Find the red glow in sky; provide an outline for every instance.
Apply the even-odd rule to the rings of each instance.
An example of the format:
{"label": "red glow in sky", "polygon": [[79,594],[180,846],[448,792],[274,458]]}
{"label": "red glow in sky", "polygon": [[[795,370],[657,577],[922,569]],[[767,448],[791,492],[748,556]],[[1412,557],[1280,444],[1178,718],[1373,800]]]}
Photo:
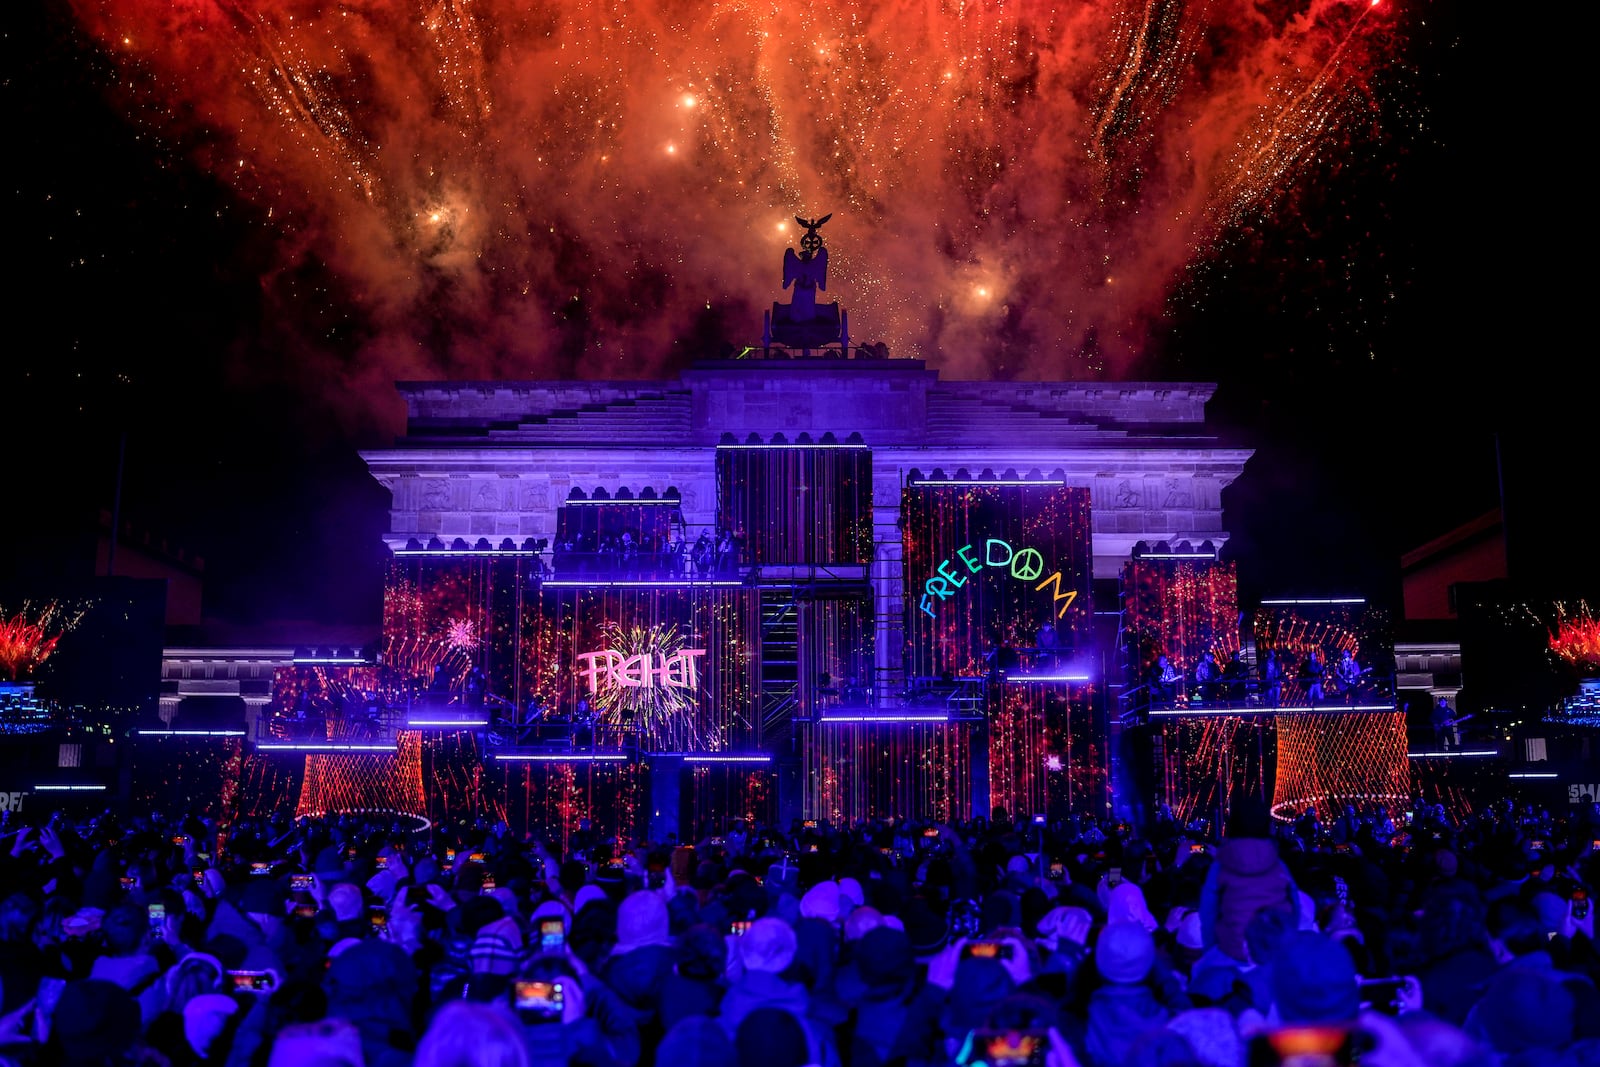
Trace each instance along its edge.
{"label": "red glow in sky", "polygon": [[[1398,48],[1372,7],[1357,0],[1153,2],[903,2],[752,6],[740,0],[542,3],[453,0],[418,5],[381,0],[75,0],[81,22],[124,69],[122,106],[271,218],[277,261],[261,280],[270,306],[288,323],[312,321],[306,309],[344,301],[360,324],[353,350],[334,354],[308,324],[296,341],[324,358],[321,378],[352,397],[387,396],[394,378],[636,377],[705,353],[672,346],[688,334],[754,341],[761,307],[779,296],[781,250],[797,241],[791,219],[830,212],[831,292],[849,308],[856,341],[887,340],[893,354],[923,356],[951,373],[1095,378],[1127,370],[1182,273],[1241,225],[1289,208],[1296,179],[1323,154],[1356,152],[1378,109],[1368,83]],[[342,291],[307,291],[304,264],[322,266]]]}

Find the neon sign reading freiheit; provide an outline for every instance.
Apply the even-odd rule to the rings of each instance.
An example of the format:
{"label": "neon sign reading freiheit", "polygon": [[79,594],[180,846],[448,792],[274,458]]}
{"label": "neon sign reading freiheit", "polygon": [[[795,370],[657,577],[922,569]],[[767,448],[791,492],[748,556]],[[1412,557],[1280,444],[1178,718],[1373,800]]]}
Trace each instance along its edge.
{"label": "neon sign reading freiheit", "polygon": [[[972,554],[973,544],[965,545],[957,550],[955,557],[942,561],[936,569],[937,574],[925,580],[925,591],[921,599],[920,610],[932,617],[936,617],[931,605],[934,598],[942,602],[950,597],[971,579],[955,570],[954,563],[958,558],[969,574],[977,574],[986,567],[1007,569],[1012,577],[1023,581],[1032,582],[1044,572],[1043,554],[1031,547],[1015,551],[1009,543],[1001,539],[989,538],[984,543],[984,554],[981,560]],[[1053,586],[1052,605],[1061,603],[1056,618],[1063,617],[1077,596],[1077,590],[1061,591],[1062,573],[1058,570],[1034,586],[1036,592]],[[997,558],[1003,552],[1003,558]]]}
{"label": "neon sign reading freiheit", "polygon": [[651,688],[656,687],[691,688],[697,685],[697,659],[707,654],[705,649],[683,649],[671,654],[646,652],[632,655],[611,649],[579,654],[579,673],[587,682],[588,692],[592,694],[608,688]]}

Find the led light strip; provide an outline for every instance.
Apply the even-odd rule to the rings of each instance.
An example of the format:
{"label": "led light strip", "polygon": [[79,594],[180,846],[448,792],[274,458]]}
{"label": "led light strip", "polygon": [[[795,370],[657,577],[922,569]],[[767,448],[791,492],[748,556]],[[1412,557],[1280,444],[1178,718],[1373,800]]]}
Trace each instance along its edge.
{"label": "led light strip", "polygon": [[241,737],[247,735],[245,730],[204,730],[182,729],[167,730],[141,729],[135,732],[141,736],[202,736],[225,737]]}
{"label": "led light strip", "polygon": [[1058,479],[1028,480],[1022,479],[921,479],[908,481],[908,486],[1050,486],[1064,486],[1066,481]]}
{"label": "led light strip", "polygon": [[463,728],[488,726],[488,720],[408,720],[405,728],[432,727],[458,727]]}
{"label": "led light strip", "polygon": [[950,719],[949,715],[826,715],[818,719],[819,723],[880,723],[947,723]]}
{"label": "led light strip", "polygon": [[495,759],[501,761],[542,762],[616,762],[625,761],[630,758],[625,754],[607,754],[589,753],[567,754],[528,754],[510,753],[508,754],[495,754]]}
{"label": "led light strip", "polygon": [[1367,602],[1366,598],[1356,597],[1354,598],[1329,598],[1307,599],[1270,599],[1261,601],[1261,605],[1319,605],[1342,604],[1363,604]]}
{"label": "led light strip", "polygon": [[47,784],[40,784],[33,787],[37,791],[106,791],[108,787],[102,784],[75,784],[69,785]]}
{"label": "led light strip", "polygon": [[683,760],[687,763],[770,763],[773,758],[769,755],[686,755]]}
{"label": "led light strip", "polygon": [[1444,750],[1442,751],[1430,751],[1408,752],[1408,758],[1448,758],[1471,757],[1487,757],[1500,755],[1497,750]]}
{"label": "led light strip", "polygon": [[318,743],[314,741],[304,743],[261,743],[256,746],[258,750],[269,751],[336,752],[369,752],[392,753],[397,751],[397,744],[346,744],[330,742]]}
{"label": "led light strip", "polygon": [[1086,674],[1070,674],[1066,675],[1007,675],[1003,677],[1007,683],[1046,682],[1088,682],[1091,678]]}
{"label": "led light strip", "polygon": [[694,588],[717,587],[743,587],[743,582],[738,580],[674,581],[652,581],[624,580],[610,581],[602,579],[585,580],[555,579],[545,580],[541,583],[544,588],[556,587],[575,588],[610,587],[655,588]]}
{"label": "led light strip", "polygon": [[1513,779],[1554,779],[1560,776],[1555,772],[1516,772],[1509,773],[1507,777]]}

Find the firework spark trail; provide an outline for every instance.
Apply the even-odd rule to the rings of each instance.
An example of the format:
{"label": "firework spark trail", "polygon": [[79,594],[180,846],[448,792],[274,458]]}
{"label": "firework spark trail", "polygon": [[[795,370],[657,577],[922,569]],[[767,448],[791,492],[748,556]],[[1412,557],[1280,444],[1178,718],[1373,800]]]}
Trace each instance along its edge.
{"label": "firework spark trail", "polygon": [[286,310],[301,303],[286,287],[304,260],[325,265],[361,327],[360,351],[333,351],[308,325],[289,335],[302,359],[281,373],[301,379],[312,360],[366,412],[395,378],[654,374],[694,353],[673,346],[699,324],[736,343],[758,330],[759,308],[778,295],[778,262],[793,215],[833,212],[834,288],[852,309],[858,334],[887,340],[896,354],[930,357],[951,371],[1061,376],[1136,359],[1176,279],[1244,214],[1273,205],[1321,148],[1350,149],[1349,117],[1376,106],[1364,81],[1393,61],[1370,28],[1370,6],[1350,23],[1348,0],[1319,0],[1279,26],[1243,0],[1098,0],[1094,3],[912,0],[764,7],[737,0],[553,0],[532,6],[507,0],[370,0],[315,4],[302,0],[74,0],[81,23],[124,64],[120,103],[260,207],[282,228],[281,263],[263,281]]}
{"label": "firework spark trail", "polygon": [[1340,63],[1370,13],[1378,7],[1377,0],[1365,4],[1317,74],[1277,112],[1255,146],[1220,187],[1216,197],[1218,217],[1235,219],[1252,210],[1258,210],[1322,142],[1335,120],[1337,109],[1345,102],[1334,85],[1336,75],[1342,74]]}

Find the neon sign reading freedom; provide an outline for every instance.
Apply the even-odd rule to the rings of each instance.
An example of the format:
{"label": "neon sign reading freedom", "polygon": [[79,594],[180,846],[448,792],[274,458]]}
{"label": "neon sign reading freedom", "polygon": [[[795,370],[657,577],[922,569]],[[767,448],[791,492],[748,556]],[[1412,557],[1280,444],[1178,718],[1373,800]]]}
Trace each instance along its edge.
{"label": "neon sign reading freedom", "polygon": [[578,654],[579,673],[586,681],[590,694],[612,688],[694,688],[697,684],[697,660],[706,654],[706,649],[682,649],[673,654],[644,652],[634,655],[612,649]]}
{"label": "neon sign reading freedom", "polygon": [[[965,545],[957,550],[955,558],[942,561],[936,569],[938,573],[925,580],[925,590],[920,603],[920,610],[932,617],[936,617],[932,604],[933,599],[946,600],[969,581],[969,577],[956,571],[952,563],[958,558],[969,574],[977,574],[986,567],[1007,569],[1012,577],[1023,581],[1032,582],[1044,572],[1043,554],[1031,547],[1015,551],[1009,543],[1001,539],[989,538],[984,543],[985,552],[981,560],[972,554],[973,544]],[[1034,587],[1036,592],[1052,586],[1052,606],[1061,603],[1055,617],[1062,618],[1076,598],[1078,590],[1061,591],[1062,572],[1057,570]],[[1004,558],[996,558],[1003,550]]]}

